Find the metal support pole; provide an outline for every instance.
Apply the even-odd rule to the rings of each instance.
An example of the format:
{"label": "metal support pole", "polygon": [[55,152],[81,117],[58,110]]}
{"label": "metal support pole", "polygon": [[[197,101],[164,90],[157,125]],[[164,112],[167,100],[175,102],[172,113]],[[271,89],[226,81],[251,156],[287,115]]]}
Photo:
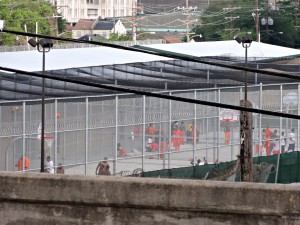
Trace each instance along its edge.
{"label": "metal support pole", "polygon": [[[259,145],[262,144],[262,121],[262,116],[263,115],[259,114]],[[262,83],[260,83],[259,90],[259,109],[262,109]],[[259,157],[260,155],[260,150],[258,153]],[[264,146],[262,145],[262,150]]]}
{"label": "metal support pole", "polygon": [[147,96],[143,95],[143,126],[142,131],[143,129],[142,136],[142,170],[144,171],[145,164],[144,166],[145,160],[144,161],[145,156],[145,147],[146,143],[145,141],[146,137],[145,132],[146,128],[145,124],[146,118],[146,97]]}
{"label": "metal support pole", "polygon": [[[275,174],[275,183],[277,183],[278,178],[278,174],[280,162],[281,152],[281,143],[282,139],[281,141],[282,124],[282,117],[280,117],[280,121],[279,136],[279,153],[277,157],[276,173]],[[280,112],[282,112],[282,104],[283,106],[282,102],[283,98],[282,97],[282,85],[280,85]]]}
{"label": "metal support pole", "polygon": [[[245,79],[244,84],[245,88],[244,92],[245,90],[245,95],[244,100],[247,101],[247,70],[245,70]],[[248,47],[246,44],[244,48],[245,48],[245,67],[247,67],[247,51]]]}
{"label": "metal support pole", "polygon": [[89,119],[88,102],[88,98],[86,98],[85,101],[85,107],[86,105],[85,109],[86,115],[85,119],[86,117],[85,124],[85,176],[87,173],[87,167],[88,157],[89,141],[89,125],[88,123]]}
{"label": "metal support pole", "polygon": [[[54,106],[55,115],[54,119],[55,117],[54,132],[54,164],[55,168],[57,168],[58,163],[57,160],[57,150],[58,142],[57,144],[58,136],[57,132],[58,126],[57,107],[57,99],[55,99]],[[55,174],[56,172],[56,171],[55,169]]]}
{"label": "metal support pole", "polygon": [[[25,164],[26,148],[26,134],[25,136],[26,132],[26,119],[25,115],[26,117],[25,110],[25,102],[23,102],[23,129],[22,127],[23,131],[23,156],[22,160],[23,160],[22,165],[22,169],[24,172],[25,168]],[[27,156],[29,159],[29,154]],[[16,110],[15,114],[17,112]]]}
{"label": "metal support pole", "polygon": [[[195,155],[196,157],[197,143],[197,104],[194,104],[194,117],[193,134],[193,157],[194,167],[196,162]],[[197,93],[198,92],[194,91],[194,99],[197,99]]]}
{"label": "metal support pole", "polygon": [[[218,112],[217,123],[218,130],[217,135],[217,155],[216,162],[218,163],[220,160],[219,156],[220,158],[220,108],[217,108]],[[218,103],[222,102],[221,101],[220,99],[221,97],[221,92],[219,87],[218,92]]]}
{"label": "metal support pole", "polygon": [[116,114],[115,121],[115,146],[114,144],[115,149],[114,154],[115,152],[114,159],[114,163],[113,174],[116,174],[117,168],[117,163],[118,151],[117,147],[118,141],[118,95],[116,95],[115,102],[116,100],[115,107],[116,107],[115,110],[115,116]]}
{"label": "metal support pole", "polygon": [[[44,172],[44,157],[45,159],[44,152],[44,145],[45,139],[44,141],[45,131],[45,79],[43,76],[42,81],[42,104],[41,127],[41,168],[40,172]],[[45,75],[45,49],[43,46],[43,52],[42,50],[43,56],[43,75]]]}

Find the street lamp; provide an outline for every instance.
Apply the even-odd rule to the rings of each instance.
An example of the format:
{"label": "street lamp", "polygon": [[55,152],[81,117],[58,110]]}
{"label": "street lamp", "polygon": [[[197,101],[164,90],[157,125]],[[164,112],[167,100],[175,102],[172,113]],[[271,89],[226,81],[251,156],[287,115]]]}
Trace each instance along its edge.
{"label": "street lamp", "polygon": [[[251,46],[252,40],[252,38],[250,37],[244,37],[240,38],[239,36],[235,36],[234,39],[235,40],[240,44],[241,42],[244,49],[245,47],[245,67],[247,67],[247,49]],[[244,83],[245,87],[245,95],[244,100],[247,101],[247,70],[245,70],[245,79]]]}
{"label": "street lamp", "polygon": [[192,42],[192,41],[194,37],[198,37],[202,38],[202,35],[200,34],[196,34],[198,35],[194,35],[190,37],[189,36],[189,41],[187,42]]}
{"label": "street lamp", "polygon": [[[252,113],[250,112],[241,111],[240,114],[240,153],[241,175],[241,181],[244,182],[252,182],[253,180],[252,167],[252,138],[253,134],[252,125]],[[243,37],[235,36],[234,39],[240,44],[241,42],[244,49],[245,47],[245,82],[244,80],[245,91],[244,100],[240,100],[240,105],[251,109],[252,105],[247,99],[247,69],[246,71],[247,65],[247,50],[251,45],[252,41],[252,37]]]}
{"label": "street lamp", "polygon": [[[42,106],[41,125],[41,168],[40,172],[44,172],[44,153],[45,131],[45,79],[43,76],[42,81]],[[42,39],[37,42],[33,39],[32,38],[28,40],[28,42],[32,47],[36,47],[37,45],[37,49],[38,51],[43,53],[43,66],[42,64],[43,75],[45,75],[45,53],[50,51],[50,50],[53,46],[53,44],[51,40],[49,39]]]}

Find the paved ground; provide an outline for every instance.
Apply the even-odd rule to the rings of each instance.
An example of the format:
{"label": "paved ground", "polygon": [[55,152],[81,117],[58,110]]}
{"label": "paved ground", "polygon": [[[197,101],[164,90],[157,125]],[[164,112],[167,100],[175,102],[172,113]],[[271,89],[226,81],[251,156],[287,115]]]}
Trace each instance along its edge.
{"label": "paved ground", "polygon": [[[166,155],[165,159],[159,159],[159,155],[146,152],[144,159],[144,171],[152,171],[171,168],[174,168],[191,166],[190,162],[193,158],[193,146],[190,144],[185,144],[181,146],[180,152],[175,152],[173,150],[170,156],[170,162],[168,159],[169,155]],[[208,163],[213,163],[217,159],[219,154],[220,161],[232,161],[230,160],[235,159],[238,152],[239,146],[229,146],[231,145],[220,147],[219,149],[215,148],[215,149],[212,148],[202,149],[206,147],[201,143],[197,145],[198,149],[203,148],[195,152],[195,156],[197,159],[201,159],[201,163],[204,163],[203,156],[207,159]],[[138,168],[142,168],[143,160],[140,153],[129,152],[131,158],[122,158],[118,159],[116,168],[114,170],[114,163],[110,160],[110,164],[111,168],[109,171],[119,173],[125,171],[129,173]],[[94,175],[98,163],[91,163],[86,165],[80,165],[68,168],[65,169],[66,174],[83,174]]]}

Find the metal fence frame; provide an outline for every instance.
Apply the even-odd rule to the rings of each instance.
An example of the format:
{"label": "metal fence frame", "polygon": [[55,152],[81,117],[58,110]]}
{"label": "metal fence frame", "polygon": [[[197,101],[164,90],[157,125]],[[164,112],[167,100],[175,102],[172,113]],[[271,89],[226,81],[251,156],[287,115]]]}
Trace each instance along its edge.
{"label": "metal fence frame", "polygon": [[[206,106],[142,96],[127,94],[113,95],[50,99],[46,99],[46,136],[53,136],[55,141],[48,153],[53,159],[56,168],[60,161],[67,167],[75,170],[81,166],[80,173],[91,174],[96,163],[105,156],[109,156],[109,161],[113,163],[112,174],[116,174],[125,169],[117,165],[128,162],[134,164],[135,168],[141,168],[145,171],[153,170],[149,163],[148,158],[160,159],[158,168],[170,168],[186,166],[190,158],[205,157],[211,162],[233,160],[239,151],[239,121],[233,124],[231,141],[230,145],[223,145],[223,125],[220,119],[220,109]],[[1,120],[0,138],[2,166],[0,170],[10,171],[15,170],[14,166],[20,155],[30,155],[32,160],[31,171],[39,171],[39,147],[37,137],[37,129],[40,122],[40,100],[28,100],[24,101],[1,102],[0,116]],[[283,102],[283,96],[291,92],[296,93],[298,97],[300,93],[299,84],[261,85],[248,86],[249,99],[256,108],[274,111],[294,113],[299,115],[299,98],[292,104]],[[167,94],[236,105],[243,99],[243,87],[231,87],[229,88],[219,88],[162,92]],[[186,145],[179,153],[171,149],[171,124],[175,121],[194,122],[199,127],[201,140],[199,144]],[[287,132],[292,127],[296,128],[296,144],[299,143],[299,121],[270,117],[259,114],[254,116],[254,146],[253,153],[256,154],[255,146],[262,142],[262,130],[268,124],[274,129]],[[145,130],[148,123],[153,123],[159,128],[164,128],[164,135],[169,141],[168,151],[163,153],[164,157],[161,158],[162,152],[146,152],[146,139]],[[118,157],[116,146],[120,142],[131,152],[138,148],[139,153],[124,157]],[[138,127],[141,133],[132,135],[133,129]],[[61,119],[55,116],[57,112],[61,113]],[[135,139],[129,140],[134,135]],[[258,155],[262,154],[258,150]]]}

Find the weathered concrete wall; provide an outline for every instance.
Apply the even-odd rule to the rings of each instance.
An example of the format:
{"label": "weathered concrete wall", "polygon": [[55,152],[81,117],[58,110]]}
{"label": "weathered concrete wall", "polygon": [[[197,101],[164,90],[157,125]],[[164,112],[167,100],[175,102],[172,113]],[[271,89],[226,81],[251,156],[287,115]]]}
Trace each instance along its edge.
{"label": "weathered concrete wall", "polygon": [[195,225],[259,224],[263,225],[278,224],[283,225],[300,224],[300,186],[296,185],[240,183],[223,182],[140,178],[106,177],[25,173],[11,173],[1,172],[0,177],[0,225],[17,224],[27,225],[80,224],[101,224],[114,225],[135,224],[152,225],[157,224],[172,225],[176,224]]}

